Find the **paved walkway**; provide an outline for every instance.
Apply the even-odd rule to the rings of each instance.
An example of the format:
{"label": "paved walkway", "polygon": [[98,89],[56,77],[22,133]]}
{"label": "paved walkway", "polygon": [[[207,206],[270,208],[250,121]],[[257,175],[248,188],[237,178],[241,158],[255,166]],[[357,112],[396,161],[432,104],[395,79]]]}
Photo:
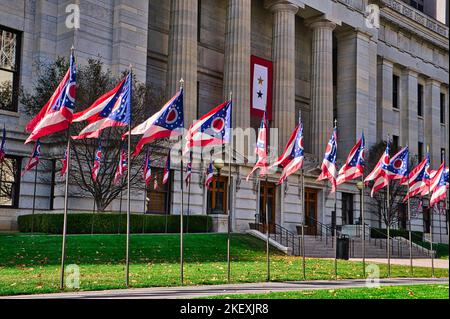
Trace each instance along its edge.
{"label": "paved walkway", "polygon": [[[30,298],[43,299],[166,299],[189,298],[198,298],[212,296],[234,294],[244,294],[259,293],[280,292],[321,289],[333,289],[362,287],[366,286],[366,280],[342,280],[340,281],[314,281],[292,282],[279,282],[229,285],[207,286],[174,287],[166,288],[151,288],[120,290],[101,291],[39,295],[25,296],[3,297],[9,299],[26,299]],[[383,279],[379,281],[381,286],[417,285],[424,284],[448,284],[448,278],[440,279],[422,279],[418,278],[414,279],[405,279]]]}
{"label": "paved walkway", "polygon": [[[416,267],[427,267],[431,268],[432,266],[432,260],[430,259],[413,259],[413,266]],[[434,259],[434,267],[436,268],[445,269],[449,269],[449,260],[438,259]],[[400,265],[409,266],[410,264],[410,260],[408,259],[391,259],[391,264],[394,265]],[[378,259],[368,258],[367,260],[366,258],[366,263],[373,263],[386,264],[388,263],[388,259]],[[355,261],[359,262],[363,260],[361,259],[351,259],[351,261]]]}

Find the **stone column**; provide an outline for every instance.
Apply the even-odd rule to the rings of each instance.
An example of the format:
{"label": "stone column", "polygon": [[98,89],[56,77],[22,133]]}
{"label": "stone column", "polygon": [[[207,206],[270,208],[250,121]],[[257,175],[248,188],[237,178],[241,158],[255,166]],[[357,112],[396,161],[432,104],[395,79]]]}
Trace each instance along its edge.
{"label": "stone column", "polygon": [[344,160],[364,130],[366,136],[370,136],[371,131],[369,115],[370,97],[370,69],[373,64],[376,64],[376,57],[370,56],[370,35],[359,31],[352,30],[348,30],[337,34],[337,114],[339,123],[344,124],[339,126],[339,138],[338,157]]}
{"label": "stone column", "polygon": [[169,37],[168,63],[167,82],[167,95],[169,99],[179,88],[179,82],[182,77],[185,81],[184,86],[184,93],[185,126],[188,127],[197,116],[197,54],[198,46],[197,48],[198,12],[198,0],[171,0],[170,28]]}
{"label": "stone column", "polygon": [[250,96],[251,92],[250,85],[250,66],[251,44],[251,0],[228,0],[227,25],[226,29],[224,79],[224,98],[228,100],[231,91],[233,94],[233,127],[239,127],[244,129],[250,127]]}
{"label": "stone column", "polygon": [[322,158],[333,129],[333,60],[333,31],[336,24],[324,19],[318,19],[308,23],[313,33],[312,37],[311,88],[312,132],[312,153],[317,157]]}
{"label": "stone column", "polygon": [[113,33],[112,56],[112,61],[111,68],[114,74],[119,75],[125,70],[128,70],[131,63],[137,79],[144,83],[146,82],[147,60],[148,24],[148,2],[124,0],[114,0],[114,7]]}
{"label": "stone column", "polygon": [[408,145],[411,153],[412,154],[418,154],[418,133],[419,129],[418,118],[418,104],[417,95],[418,83],[417,78],[418,74],[412,70],[406,69],[401,73],[401,104],[400,108],[401,122],[401,146]]}
{"label": "stone column", "polygon": [[430,146],[430,151],[431,161],[433,169],[437,169],[441,162],[441,141],[440,118],[440,89],[441,83],[432,79],[428,79],[425,85],[425,102],[424,109],[425,131],[425,144]]}
{"label": "stone column", "polygon": [[295,116],[295,15],[299,8],[298,6],[282,1],[272,2],[269,7],[274,16],[273,25],[273,33],[272,56],[274,67],[273,92],[273,108],[274,122],[273,127],[279,129],[279,148],[283,149],[294,129],[296,121]]}
{"label": "stone column", "polygon": [[392,128],[395,124],[393,122],[394,116],[392,95],[393,77],[393,64],[390,60],[382,59],[378,64],[378,77],[377,81],[378,92],[377,97],[378,101],[377,112],[377,141],[386,140],[388,135],[388,134],[392,134]]}

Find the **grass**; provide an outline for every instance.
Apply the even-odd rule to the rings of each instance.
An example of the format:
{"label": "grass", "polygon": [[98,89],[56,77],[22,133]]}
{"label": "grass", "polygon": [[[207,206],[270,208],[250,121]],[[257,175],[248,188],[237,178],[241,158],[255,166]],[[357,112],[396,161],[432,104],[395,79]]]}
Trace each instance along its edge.
{"label": "grass", "polygon": [[277,292],[262,294],[248,294],[226,295],[210,297],[204,299],[449,299],[449,285],[414,285],[412,286],[385,286],[377,288],[359,288],[324,290],[308,290],[288,292]]}
{"label": "grass", "polygon": [[[0,295],[47,293],[59,292],[59,269],[61,254],[61,236],[34,235],[0,235]],[[80,267],[80,290],[96,290],[124,288],[125,235],[86,235],[84,236],[68,236],[66,265],[75,264]],[[180,282],[180,269],[179,260],[180,248],[178,235],[141,235],[135,234],[131,236],[130,253],[130,282],[132,287],[178,286]],[[185,285],[210,285],[227,283],[226,241],[228,236],[221,234],[186,234],[185,239]],[[266,279],[265,242],[246,235],[232,234],[231,245],[232,262],[231,269],[231,279],[233,283],[262,282]],[[271,277],[273,281],[289,281],[302,279],[301,258],[282,255],[276,251],[271,251]],[[334,260],[307,259],[306,274],[308,280],[319,280],[334,279]],[[356,279],[362,277],[362,263],[338,261],[338,279]],[[392,277],[410,277],[409,267],[401,266],[392,266]],[[414,277],[430,277],[432,271],[428,268],[415,268]],[[448,270],[436,269],[436,277],[448,277]],[[380,265],[380,277],[386,277],[387,265]]]}

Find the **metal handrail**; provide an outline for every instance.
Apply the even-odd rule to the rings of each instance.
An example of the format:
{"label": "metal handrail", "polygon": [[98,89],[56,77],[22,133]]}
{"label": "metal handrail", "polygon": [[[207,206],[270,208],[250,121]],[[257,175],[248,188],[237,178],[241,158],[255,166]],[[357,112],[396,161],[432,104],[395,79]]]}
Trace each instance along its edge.
{"label": "metal handrail", "polygon": [[299,245],[295,234],[286,228],[278,224],[274,223],[262,223],[260,220],[260,214],[255,214],[255,225],[257,225],[260,232],[264,232],[263,226],[269,227],[273,227],[275,232],[271,233],[269,230],[269,238],[273,238],[277,242],[284,246],[292,249],[292,253],[295,254],[297,247],[298,255],[300,255],[300,245]]}

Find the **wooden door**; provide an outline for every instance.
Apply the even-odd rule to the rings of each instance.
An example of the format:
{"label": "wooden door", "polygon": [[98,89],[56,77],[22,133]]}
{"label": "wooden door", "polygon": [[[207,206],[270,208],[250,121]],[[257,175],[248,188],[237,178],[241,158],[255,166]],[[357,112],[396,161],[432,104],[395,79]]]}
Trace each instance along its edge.
{"label": "wooden door", "polygon": [[[276,216],[276,185],[273,183],[265,182],[261,182],[260,189],[260,222],[263,224],[264,232],[266,231],[266,225],[269,224],[269,230],[271,233],[275,232]],[[268,224],[266,221],[266,209],[268,209]]]}
{"label": "wooden door", "polygon": [[305,188],[305,200],[304,204],[305,210],[305,227],[306,225],[305,233],[308,235],[317,235],[317,231],[318,209],[318,190],[314,189]]}

